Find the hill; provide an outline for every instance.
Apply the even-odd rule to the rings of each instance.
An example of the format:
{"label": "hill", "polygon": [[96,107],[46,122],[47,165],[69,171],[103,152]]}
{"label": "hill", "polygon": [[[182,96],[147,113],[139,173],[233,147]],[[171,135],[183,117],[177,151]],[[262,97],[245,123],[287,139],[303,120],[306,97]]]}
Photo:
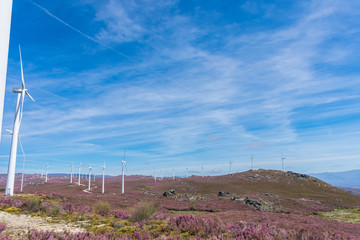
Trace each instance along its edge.
{"label": "hill", "polygon": [[[317,239],[360,239],[360,197],[333,186],[317,178],[304,174],[271,170],[256,170],[227,175],[208,177],[193,176],[186,178],[158,178],[156,183],[152,177],[140,176],[125,176],[125,193],[121,195],[121,176],[106,178],[105,193],[101,193],[101,178],[97,177],[95,183],[92,179],[90,192],[88,189],[88,179],[81,179],[81,185],[70,184],[68,177],[50,176],[48,183],[31,175],[32,184],[27,184],[24,189],[25,194],[18,194],[11,200],[0,196],[0,209],[28,214],[30,204],[25,204],[30,200],[39,207],[33,208],[35,216],[47,216],[60,218],[86,229],[96,235],[101,234],[120,235],[125,239],[180,239],[173,236],[179,236],[183,239]],[[40,202],[34,200],[34,194],[42,199]],[[107,239],[107,235],[100,238],[93,237],[88,239]],[[144,218],[144,212],[151,212]],[[140,217],[138,221],[132,216]]]}
{"label": "hill", "polygon": [[320,179],[331,184],[335,186],[344,187],[356,188],[360,188],[360,170],[350,170],[352,171],[338,172],[332,172],[318,173],[308,174],[310,175]]}

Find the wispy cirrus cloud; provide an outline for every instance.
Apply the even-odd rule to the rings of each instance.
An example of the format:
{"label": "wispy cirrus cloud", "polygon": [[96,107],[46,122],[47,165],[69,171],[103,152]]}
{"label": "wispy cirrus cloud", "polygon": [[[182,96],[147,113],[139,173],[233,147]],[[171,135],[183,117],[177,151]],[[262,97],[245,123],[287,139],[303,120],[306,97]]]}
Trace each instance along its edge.
{"label": "wispy cirrus cloud", "polygon": [[[109,0],[105,2],[86,1],[95,11],[93,22],[103,24],[93,37],[119,51],[130,49],[126,53],[132,61],[107,54],[105,58],[100,48],[94,54],[99,57],[99,64],[94,68],[85,68],[70,72],[64,67],[27,74],[30,89],[39,100],[36,105],[27,104],[22,129],[25,143],[30,151],[44,159],[49,158],[93,162],[100,158],[106,158],[114,164],[126,147],[135,167],[148,169],[148,164],[165,168],[197,165],[202,161],[220,171],[227,171],[218,162],[234,158],[234,167],[244,170],[250,155],[255,152],[258,167],[276,168],[276,163],[282,151],[288,156],[290,167],[304,171],[311,171],[302,166],[301,162],[326,158],[329,154],[333,155],[329,161],[340,160],[348,145],[354,146],[353,124],[348,122],[345,128],[332,120],[344,121],[358,112],[359,73],[347,74],[345,82],[341,68],[354,58],[353,46],[343,48],[343,43],[350,39],[359,39],[358,32],[344,25],[340,21],[350,22],[357,19],[356,2],[343,4],[339,2],[311,1],[306,4],[297,3],[294,9],[298,12],[292,16],[285,16],[290,22],[259,28],[256,24],[256,20],[252,18],[246,21],[255,25],[254,30],[242,30],[241,23],[222,19],[221,25],[210,21],[206,27],[193,11],[186,12],[179,2],[146,1],[142,2],[122,2]],[[252,15],[259,15],[275,23],[278,8],[273,6],[251,6],[246,4],[239,8]],[[226,13],[218,9],[206,10],[201,4],[197,9],[207,18],[227,18]],[[352,150],[345,158],[351,160],[359,154]],[[78,51],[84,62],[90,61],[84,52]],[[319,160],[318,168],[323,167],[323,160]],[[329,129],[334,133],[329,138]],[[7,126],[12,124],[8,119]]]}

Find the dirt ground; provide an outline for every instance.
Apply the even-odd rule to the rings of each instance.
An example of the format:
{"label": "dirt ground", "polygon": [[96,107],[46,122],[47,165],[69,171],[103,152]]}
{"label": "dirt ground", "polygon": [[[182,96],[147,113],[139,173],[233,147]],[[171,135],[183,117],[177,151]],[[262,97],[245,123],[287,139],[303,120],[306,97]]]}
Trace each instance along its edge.
{"label": "dirt ground", "polygon": [[6,212],[0,211],[0,223],[6,224],[7,228],[5,232],[6,233],[12,236],[21,236],[26,233],[27,233],[28,229],[47,230],[61,231],[78,232],[83,232],[86,230],[82,228],[69,223],[54,222],[50,217],[43,218],[41,217],[32,216],[20,214],[11,214]]}

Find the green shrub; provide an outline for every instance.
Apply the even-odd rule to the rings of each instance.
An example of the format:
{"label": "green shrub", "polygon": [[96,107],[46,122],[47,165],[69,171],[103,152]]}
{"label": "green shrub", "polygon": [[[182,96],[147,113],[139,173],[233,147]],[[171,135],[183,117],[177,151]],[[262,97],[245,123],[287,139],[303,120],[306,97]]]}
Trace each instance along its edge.
{"label": "green shrub", "polygon": [[36,212],[40,210],[41,204],[42,201],[40,197],[36,196],[33,196],[26,200],[26,201],[23,206],[24,206],[25,209],[30,211],[32,212]]}
{"label": "green shrub", "polygon": [[50,210],[50,214],[55,215],[55,216],[59,215],[63,213],[63,210],[59,204],[55,204],[51,206]]}
{"label": "green shrub", "polygon": [[135,206],[133,211],[132,212],[130,219],[133,222],[138,222],[149,219],[157,210],[157,207],[155,203],[151,202],[141,202],[136,206]]}
{"label": "green shrub", "polygon": [[107,215],[111,209],[111,207],[109,203],[104,201],[100,201],[95,204],[94,208],[96,212],[97,213],[103,216]]}

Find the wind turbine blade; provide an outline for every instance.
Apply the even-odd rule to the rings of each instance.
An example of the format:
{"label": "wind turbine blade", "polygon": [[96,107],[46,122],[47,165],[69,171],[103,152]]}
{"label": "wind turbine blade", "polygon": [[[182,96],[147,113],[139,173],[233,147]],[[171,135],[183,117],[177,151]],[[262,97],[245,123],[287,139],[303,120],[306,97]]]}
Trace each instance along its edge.
{"label": "wind turbine blade", "polygon": [[124,148],[124,154],[123,161],[125,161],[125,157],[126,151]]}
{"label": "wind turbine blade", "polygon": [[25,162],[25,155],[21,141],[20,137],[20,133],[18,136],[19,142],[19,144],[21,148],[24,159]]}
{"label": "wind turbine blade", "polygon": [[19,47],[19,51],[20,57],[21,71],[22,85],[22,89],[25,89],[25,84],[23,70],[22,58],[20,44]]}
{"label": "wind turbine blade", "polygon": [[28,92],[29,91],[26,91],[26,94],[34,103],[35,101]]}
{"label": "wind turbine blade", "polygon": [[13,131],[11,130],[7,129],[5,130],[10,133],[11,136],[13,133]]}
{"label": "wind turbine blade", "polygon": [[24,98],[25,97],[24,90],[21,94],[21,101],[20,116],[20,121],[19,119],[20,125],[22,120],[23,114],[23,112]]}

